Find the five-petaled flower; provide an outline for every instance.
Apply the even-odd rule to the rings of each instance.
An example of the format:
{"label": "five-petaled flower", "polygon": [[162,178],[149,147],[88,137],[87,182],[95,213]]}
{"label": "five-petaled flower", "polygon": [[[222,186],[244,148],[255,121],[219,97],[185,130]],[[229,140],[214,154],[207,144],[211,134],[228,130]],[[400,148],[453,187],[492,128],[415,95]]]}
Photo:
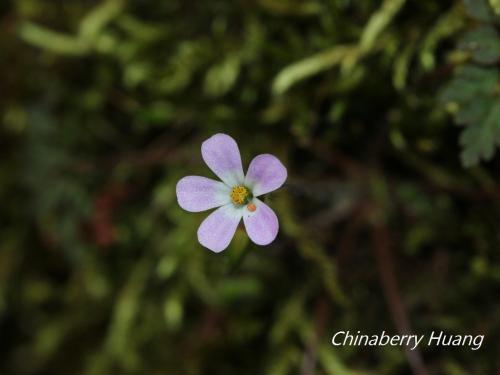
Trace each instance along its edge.
{"label": "five-petaled flower", "polygon": [[178,203],[184,209],[191,212],[199,212],[218,207],[201,224],[198,230],[198,240],[202,245],[215,252],[220,252],[227,248],[235,233],[239,223],[242,218],[248,235],[252,241],[258,245],[266,245],[270,243],[276,238],[279,226],[277,217],[273,210],[257,197],[275,190],[282,186],[287,177],[287,170],[277,158],[270,154],[263,154],[256,156],[251,162],[245,177],[240,154],[237,144],[234,139],[225,134],[216,134],[203,142],[201,149],[203,159],[211,170],[220,178],[222,182],[199,176],[188,176],[183,178],[177,183],[176,190]]}

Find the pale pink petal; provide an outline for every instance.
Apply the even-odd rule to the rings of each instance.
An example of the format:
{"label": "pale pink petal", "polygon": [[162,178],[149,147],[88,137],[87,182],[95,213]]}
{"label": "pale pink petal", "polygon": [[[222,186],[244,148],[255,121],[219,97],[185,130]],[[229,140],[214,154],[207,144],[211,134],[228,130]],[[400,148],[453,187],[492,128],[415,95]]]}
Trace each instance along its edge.
{"label": "pale pink petal", "polygon": [[238,207],[232,204],[229,204],[219,208],[209,215],[201,224],[198,230],[198,239],[201,245],[202,245],[214,252],[220,252],[226,249],[230,243],[234,235],[243,214],[243,207]]}
{"label": "pale pink petal", "polygon": [[245,207],[243,217],[245,227],[248,235],[253,242],[258,245],[267,245],[275,239],[277,235],[279,227],[278,218],[272,209],[264,203],[255,197],[252,202],[257,207],[254,212],[249,211],[247,207]]}
{"label": "pale pink petal", "polygon": [[254,196],[259,196],[275,190],[282,186],[286,180],[287,176],[287,171],[278,158],[270,154],[262,154],[257,156],[251,161],[245,180],[245,184],[252,192]]}
{"label": "pale pink petal", "polygon": [[234,139],[225,134],[216,134],[203,142],[201,149],[203,159],[212,171],[224,182],[229,186],[232,187],[243,184],[244,177],[241,158],[238,146]]}
{"label": "pale pink petal", "polygon": [[188,176],[181,179],[177,184],[176,189],[177,199],[180,206],[184,209],[191,212],[198,212],[222,206],[230,203],[230,188],[222,182],[199,176]]}

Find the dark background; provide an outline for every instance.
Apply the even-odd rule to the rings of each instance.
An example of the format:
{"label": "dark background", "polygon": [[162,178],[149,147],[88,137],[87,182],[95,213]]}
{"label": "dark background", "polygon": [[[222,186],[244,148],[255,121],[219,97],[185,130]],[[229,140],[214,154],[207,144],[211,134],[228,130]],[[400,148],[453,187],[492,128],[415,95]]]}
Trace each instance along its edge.
{"label": "dark background", "polygon": [[[264,0],[122,1],[2,0],[0,10],[0,374],[360,374],[500,374],[500,213],[499,160],[493,153],[500,140],[498,67],[500,44],[496,29],[496,1],[444,1]],[[290,175],[285,186],[266,198],[281,220],[278,239],[268,247],[256,247],[240,229],[227,251],[216,255],[198,244],[195,231],[206,214],[186,213],[176,203],[175,185],[182,176],[195,174],[214,177],[201,159],[200,142],[221,131],[237,139],[246,166],[257,153],[275,153],[285,164]],[[338,330],[361,331],[366,334],[445,331],[450,334],[485,334],[480,351],[464,347],[426,347],[407,355],[400,347],[332,347],[330,338]]]}

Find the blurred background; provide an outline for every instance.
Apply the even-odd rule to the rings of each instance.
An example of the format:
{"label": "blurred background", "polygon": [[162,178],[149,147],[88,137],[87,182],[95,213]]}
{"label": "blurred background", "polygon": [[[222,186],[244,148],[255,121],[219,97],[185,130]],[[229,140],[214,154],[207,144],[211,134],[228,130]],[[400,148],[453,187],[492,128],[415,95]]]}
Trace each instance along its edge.
{"label": "blurred background", "polygon": [[[448,374],[500,374],[500,175],[496,146],[500,144],[499,0],[356,1],[352,0],[127,0],[2,0],[0,7],[0,374],[8,374]],[[220,131],[237,139],[246,166],[257,153],[275,153],[289,169],[287,185],[265,198],[279,216],[281,228],[277,240],[268,247],[254,246],[241,228],[226,252],[214,254],[198,244],[195,231],[207,213],[189,214],[176,204],[175,185],[183,175],[213,176],[201,159],[200,142]],[[412,332],[429,335],[433,330],[454,334],[485,334],[482,348],[422,346],[408,353],[398,347],[332,347],[331,336],[340,330],[395,334]]]}

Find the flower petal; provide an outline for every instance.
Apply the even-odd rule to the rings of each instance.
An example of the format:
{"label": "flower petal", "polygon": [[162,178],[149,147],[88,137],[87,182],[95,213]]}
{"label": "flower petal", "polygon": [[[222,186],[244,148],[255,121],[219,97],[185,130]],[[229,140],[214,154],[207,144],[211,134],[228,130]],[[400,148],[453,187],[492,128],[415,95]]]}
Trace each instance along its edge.
{"label": "flower petal", "polygon": [[243,208],[234,206],[232,203],[219,208],[209,215],[201,224],[198,230],[198,239],[200,244],[215,252],[220,252],[227,248],[233,237],[243,214]]}
{"label": "flower petal", "polygon": [[275,239],[277,235],[279,227],[278,218],[272,209],[264,203],[255,197],[252,202],[255,206],[256,210],[252,212],[245,208],[243,216],[244,224],[248,235],[253,242],[258,245],[267,245]]}
{"label": "flower petal", "polygon": [[245,185],[251,189],[254,196],[258,196],[275,190],[282,186],[287,177],[287,171],[278,158],[270,154],[262,154],[257,156],[251,161],[245,180]]}
{"label": "flower petal", "polygon": [[230,187],[234,187],[243,183],[244,177],[241,158],[237,143],[233,138],[225,134],[216,134],[203,142],[201,149],[203,159],[212,171],[224,182]]}
{"label": "flower petal", "polygon": [[198,176],[188,176],[181,179],[177,184],[176,189],[177,199],[180,206],[184,209],[191,212],[198,212],[225,205],[230,203],[230,188],[221,182],[204,177]]}

